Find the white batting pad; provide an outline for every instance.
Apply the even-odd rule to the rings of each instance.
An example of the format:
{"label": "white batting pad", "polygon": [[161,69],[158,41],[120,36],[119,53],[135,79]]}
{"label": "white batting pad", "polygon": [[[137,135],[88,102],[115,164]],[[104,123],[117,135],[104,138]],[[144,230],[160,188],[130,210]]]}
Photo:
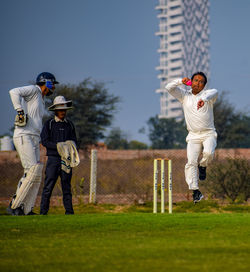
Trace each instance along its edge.
{"label": "white batting pad", "polygon": [[19,208],[22,204],[24,207],[24,213],[26,214],[30,212],[34,206],[38,191],[40,186],[42,175],[43,166],[42,162],[32,166],[29,170],[26,177],[22,182],[22,184],[18,191],[17,195],[12,204],[11,208],[14,209]]}

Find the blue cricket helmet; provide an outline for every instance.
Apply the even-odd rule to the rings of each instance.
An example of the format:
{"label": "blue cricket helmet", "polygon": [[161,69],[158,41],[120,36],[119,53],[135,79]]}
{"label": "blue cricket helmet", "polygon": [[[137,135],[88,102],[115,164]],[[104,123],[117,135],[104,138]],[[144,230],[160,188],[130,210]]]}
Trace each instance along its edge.
{"label": "blue cricket helmet", "polygon": [[39,74],[36,79],[36,84],[41,84],[45,83],[44,84],[48,81],[50,81],[54,84],[59,84],[58,80],[57,82],[55,76],[52,74],[48,72],[43,72]]}

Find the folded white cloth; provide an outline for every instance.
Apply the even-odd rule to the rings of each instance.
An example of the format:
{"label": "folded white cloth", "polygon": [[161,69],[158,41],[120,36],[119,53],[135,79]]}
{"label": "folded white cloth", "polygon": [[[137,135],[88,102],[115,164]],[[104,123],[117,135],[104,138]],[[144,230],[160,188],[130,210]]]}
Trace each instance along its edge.
{"label": "folded white cloth", "polygon": [[65,142],[61,142],[57,143],[57,150],[59,154],[61,157],[61,169],[67,173],[70,173],[71,169],[71,167],[75,167],[79,165],[80,161],[79,154],[78,152],[74,141],[69,140]]}

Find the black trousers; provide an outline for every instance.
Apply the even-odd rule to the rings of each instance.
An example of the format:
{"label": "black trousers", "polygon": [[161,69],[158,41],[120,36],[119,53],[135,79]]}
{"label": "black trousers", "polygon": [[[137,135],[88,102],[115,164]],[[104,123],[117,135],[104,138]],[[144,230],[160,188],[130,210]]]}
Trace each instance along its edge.
{"label": "black trousers", "polygon": [[45,175],[44,187],[43,189],[40,207],[40,214],[46,215],[48,213],[49,209],[51,195],[57,180],[60,175],[61,180],[61,184],[63,195],[63,202],[65,210],[65,214],[74,214],[73,206],[72,203],[71,182],[72,172],[72,168],[70,172],[71,173],[67,173],[61,169],[61,158],[59,157],[53,156],[49,156],[47,161]]}

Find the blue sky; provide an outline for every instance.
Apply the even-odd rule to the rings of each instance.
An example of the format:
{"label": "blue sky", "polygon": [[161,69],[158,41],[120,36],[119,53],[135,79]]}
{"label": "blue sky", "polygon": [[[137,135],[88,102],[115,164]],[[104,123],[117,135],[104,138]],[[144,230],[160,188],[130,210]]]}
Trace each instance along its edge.
{"label": "blue sky", "polygon": [[[160,112],[159,95],[153,91],[159,87],[159,82],[155,68],[158,64],[159,58],[157,51],[159,40],[154,34],[158,28],[157,12],[154,8],[158,1],[154,0],[48,0],[41,1],[34,0],[2,0],[1,4],[0,17],[0,32],[1,36],[0,51],[0,113],[1,119],[0,134],[6,133],[12,125],[15,114],[7,91],[12,88],[29,84],[42,71],[53,72],[61,83],[78,83],[88,77],[105,82],[109,92],[121,97],[122,101],[118,106],[118,110],[113,123],[113,127],[120,127],[128,136],[130,140],[134,139],[148,143],[148,136],[137,132],[142,127],[147,128],[146,121]],[[249,110],[250,102],[250,89],[249,85],[250,77],[250,37],[249,33],[250,19],[250,0],[237,1],[233,0],[211,0],[210,15],[211,47],[211,87],[216,88],[220,91],[225,90],[229,92],[229,99],[238,110]]]}

